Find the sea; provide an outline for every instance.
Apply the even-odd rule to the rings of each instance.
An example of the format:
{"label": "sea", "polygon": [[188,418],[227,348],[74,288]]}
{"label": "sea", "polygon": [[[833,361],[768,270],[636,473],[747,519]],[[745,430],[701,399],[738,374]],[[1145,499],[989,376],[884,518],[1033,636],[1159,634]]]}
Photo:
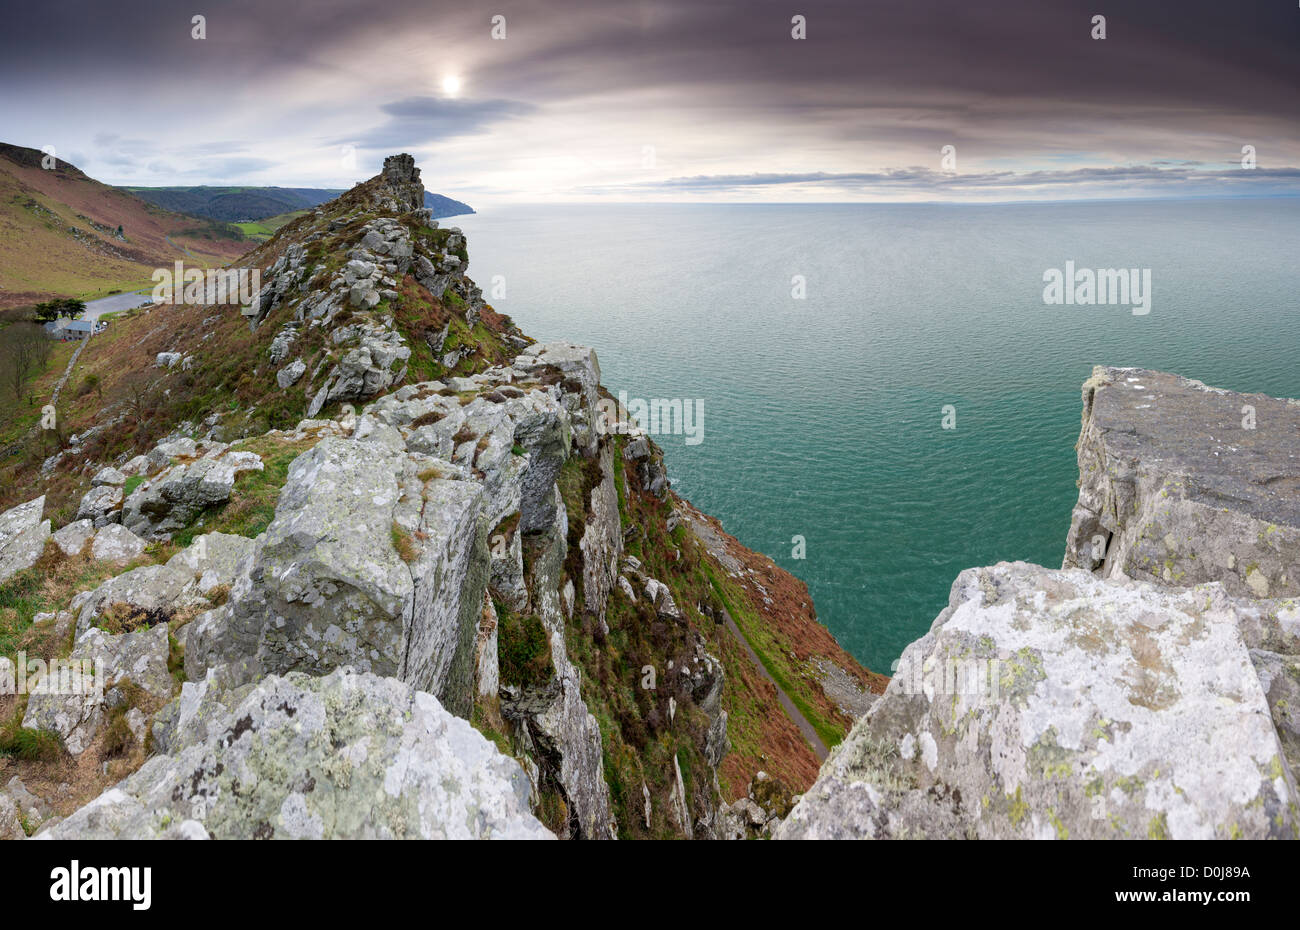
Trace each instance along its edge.
{"label": "sea", "polygon": [[[1163,369],[1229,389],[1300,398],[1300,199],[973,204],[681,204],[517,205],[444,220],[467,233],[471,274],[492,305],[540,341],[563,340],[594,346],[609,390],[697,414],[688,435],[675,417],[659,436],[675,491],[723,521],[726,530],[808,583],[820,620],[863,665],[888,674],[904,647],[929,629],[960,570],[1012,559],[1059,567],[1076,490],[1081,385],[1095,364]],[[1091,302],[1059,302],[1048,292],[1054,271],[1074,283],[1105,269],[1126,269],[1127,296],[1111,276],[1105,294],[1062,288]]]}

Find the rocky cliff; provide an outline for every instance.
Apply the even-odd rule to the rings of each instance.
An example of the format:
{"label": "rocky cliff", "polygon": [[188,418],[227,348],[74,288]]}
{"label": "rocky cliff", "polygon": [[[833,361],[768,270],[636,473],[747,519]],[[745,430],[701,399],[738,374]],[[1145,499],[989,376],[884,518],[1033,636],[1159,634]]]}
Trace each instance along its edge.
{"label": "rocky cliff", "polygon": [[1300,602],[1296,596],[1300,525],[1300,403],[1229,392],[1175,376],[1146,370],[1097,368],[1083,388],[1083,424],[1078,444],[1079,489],[1062,570],[1007,563],[962,572],[930,632],[909,646],[883,698],[861,719],[778,830],[777,838],[1296,838],[1300,831],[1295,771],[1300,762],[1300,726],[1293,710],[1300,695]]}
{"label": "rocky cliff", "polygon": [[[488,304],[469,276],[465,236],[432,220],[413,159],[391,156],[381,174],[290,224],[244,260],[261,271],[262,287],[246,307],[158,306],[121,321],[86,349],[106,400],[80,393],[63,415],[57,443],[7,473],[10,499],[41,483],[47,492],[0,515],[0,604],[8,675],[20,658],[41,655],[47,687],[2,698],[0,832],[61,837],[701,837],[762,835],[814,779],[819,757],[788,711],[829,742],[838,741],[885,683],[859,667],[815,620],[806,588],[672,493],[661,449],[609,401],[595,350],[571,343],[537,344]],[[54,661],[103,671],[101,690],[58,686]]]}

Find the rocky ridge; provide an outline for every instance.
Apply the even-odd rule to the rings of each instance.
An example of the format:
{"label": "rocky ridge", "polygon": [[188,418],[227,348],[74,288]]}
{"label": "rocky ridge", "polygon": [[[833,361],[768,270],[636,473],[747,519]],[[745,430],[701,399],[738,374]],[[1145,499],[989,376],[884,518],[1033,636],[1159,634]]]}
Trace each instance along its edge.
{"label": "rocky ridge", "polygon": [[[248,258],[263,268],[263,286],[242,315],[259,359],[251,369],[224,368],[238,383],[235,402],[201,408],[143,449],[115,441],[101,421],[48,463],[58,488],[80,473],[90,486],[58,512],[75,516],[52,533],[42,497],[0,515],[0,557],[14,569],[0,594],[41,591],[22,642],[46,645],[48,659],[103,671],[97,689],[55,687],[18,699],[11,725],[32,740],[54,737],[60,755],[113,786],[79,809],[68,807],[66,785],[24,808],[24,782],[0,792],[40,835],[140,837],[718,836],[767,830],[800,777],[785,762],[811,753],[804,743],[784,743],[780,759],[763,752],[786,720],[717,620],[725,597],[758,617],[772,614],[740,585],[754,570],[730,564],[685,525],[658,448],[637,424],[610,417],[595,351],[568,343],[535,344],[488,304],[468,276],[464,237],[431,220],[413,159],[394,155],[378,176],[284,228]],[[215,314],[193,332],[160,333],[144,313],[139,322],[162,396],[188,397],[223,370],[213,365]],[[871,681],[848,657],[824,648],[797,661],[837,663],[843,679]],[[729,709],[761,723],[730,734]],[[825,697],[827,725],[847,726],[848,718]],[[817,622],[810,612],[782,622],[796,632]],[[70,594],[51,593],[43,577],[66,579]],[[371,811],[372,784],[392,801]],[[36,764],[22,770],[25,782],[47,777]]]}

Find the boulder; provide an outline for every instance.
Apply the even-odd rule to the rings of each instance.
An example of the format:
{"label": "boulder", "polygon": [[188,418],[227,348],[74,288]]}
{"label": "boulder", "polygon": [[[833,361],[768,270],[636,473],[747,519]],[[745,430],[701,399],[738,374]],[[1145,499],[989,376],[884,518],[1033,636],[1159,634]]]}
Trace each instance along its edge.
{"label": "boulder", "polygon": [[25,826],[27,830],[35,830],[51,819],[52,812],[47,802],[33,794],[29,791],[19,776],[13,776],[6,784],[2,793],[12,800],[16,808],[18,818]]}
{"label": "boulder", "polygon": [[26,833],[23,829],[17,804],[7,794],[0,792],[0,840],[20,840],[26,838]]}
{"label": "boulder", "polygon": [[92,478],[92,486],[110,485],[117,486],[121,486],[125,484],[127,477],[123,472],[111,466],[106,466],[97,472]]}
{"label": "boulder", "polygon": [[277,382],[280,388],[286,389],[299,381],[302,377],[306,370],[306,364],[300,359],[296,359],[278,372],[276,376]]}
{"label": "boulder", "polygon": [[123,487],[109,484],[94,487],[82,497],[78,509],[77,520],[90,520],[95,527],[102,527],[110,523],[118,522],[121,518],[120,508],[123,501],[124,491]]}
{"label": "boulder", "polygon": [[190,546],[171,557],[166,565],[170,568],[190,573],[194,580],[194,588],[200,595],[209,596],[219,587],[231,588],[240,577],[248,572],[256,545],[254,540],[246,537],[217,532],[195,537]]}
{"label": "boulder", "polygon": [[271,344],[268,351],[271,364],[278,365],[287,357],[296,339],[297,334],[294,328],[286,328],[278,332]]}
{"label": "boulder", "polygon": [[0,515],[0,583],[35,564],[44,551],[46,542],[50,537],[50,520],[41,520],[45,499],[43,495],[33,500],[10,509]]}
{"label": "boulder", "polygon": [[136,773],[40,835],[52,839],[202,837],[225,838],[464,838],[541,839],[554,838],[529,811],[529,785],[521,768],[468,724],[447,712],[434,697],[391,679],[341,668],[322,678],[298,674],[266,677],[231,708],[205,681],[190,692],[188,710],[192,720],[205,720],[203,727],[181,724],[168,754],[153,757]]}
{"label": "boulder", "polygon": [[473,675],[474,638],[489,560],[477,520],[483,492],[476,482],[435,478],[437,461],[401,451],[400,440],[376,432],[374,441],[328,437],[293,461],[272,522],[258,540],[247,574],[236,581],[226,606],[197,618],[186,646],[186,669],[192,679],[217,665],[241,662],[247,676],[299,670],[322,674],[344,665],[399,678],[439,695],[454,711],[468,713]]}
{"label": "boulder", "polygon": [[672,595],[668,586],[653,578],[648,578],[645,584],[645,594],[648,601],[655,606],[658,613],[662,618],[681,622],[684,618]]}
{"label": "boulder", "polygon": [[263,466],[260,457],[249,451],[222,451],[214,457],[204,457],[190,463],[175,465],[140,486],[131,496],[122,511],[121,521],[128,529],[147,539],[169,539],[171,534],[188,526],[206,509],[229,501],[237,476],[246,472],[262,471]]}
{"label": "boulder", "polygon": [[885,694],[826,761],[818,778],[776,833],[778,838],[978,837],[983,838],[1294,838],[1300,828],[1295,781],[1272,721],[1270,707],[1239,623],[1253,612],[1255,623],[1267,627],[1270,613],[1258,603],[1229,596],[1217,583],[1173,591],[1145,583],[1108,581],[1081,570],[1054,571],[1019,562],[963,571],[929,633],[906,649]]}
{"label": "boulder", "polygon": [[80,554],[96,534],[93,521],[89,519],[80,519],[63,527],[52,534],[51,538],[64,554],[68,556],[74,556]]}
{"label": "boulder", "polygon": [[77,617],[76,630],[78,637],[111,613],[128,618],[137,625],[152,625],[168,622],[177,611],[190,607],[209,606],[197,594],[192,573],[167,565],[145,565],[107,580],[91,591],[79,593],[72,601],[68,609]]}
{"label": "boulder", "polygon": [[92,557],[98,561],[109,561],[124,564],[140,556],[146,547],[146,543],[127,528],[117,524],[109,524],[102,527],[96,532],[91,550]]}

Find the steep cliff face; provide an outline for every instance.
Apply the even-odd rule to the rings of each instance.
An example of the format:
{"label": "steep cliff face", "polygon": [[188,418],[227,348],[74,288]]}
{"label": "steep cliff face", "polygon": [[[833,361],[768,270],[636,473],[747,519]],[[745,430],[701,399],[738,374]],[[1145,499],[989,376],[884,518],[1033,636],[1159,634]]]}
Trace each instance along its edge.
{"label": "steep cliff face", "polygon": [[1219,390],[1165,373],[1099,367],[1084,387],[1084,421],[1079,443],[1080,487],[1063,570],[1008,563],[963,572],[929,633],[908,647],[885,694],[829,759],[816,782],[777,831],[777,837],[1185,838],[1298,837],[1300,822],[1295,772],[1300,761],[1293,701],[1300,692],[1300,603],[1295,598],[1300,408],[1295,402]]}
{"label": "steep cliff face", "polygon": [[[34,589],[41,574],[68,576],[67,586],[24,601],[25,638],[58,655],[115,660],[110,706],[73,694],[14,707],[23,728],[52,732],[77,761],[106,758],[118,784],[54,829],[56,835],[413,836],[474,835],[584,838],[713,836],[761,834],[816,773],[816,755],[723,618],[770,630],[758,647],[829,742],[843,736],[857,707],[885,682],[859,668],[816,622],[806,589],[672,494],[662,452],[638,425],[612,413],[594,350],[569,343],[536,344],[485,302],[467,272],[465,237],[432,221],[413,160],[394,155],[380,175],[291,224],[247,258],[262,271],[262,287],[241,314],[170,306],[140,313],[117,338],[159,358],[152,390],[165,401],[134,435],[109,428],[130,411],[110,405],[77,442],[48,459],[55,512],[79,518],[42,523],[45,498],[11,512],[13,569],[0,598]],[[479,776],[426,809],[419,800],[438,783],[462,780],[464,758],[481,760]],[[366,812],[376,778],[391,786],[392,805]],[[233,367],[214,354],[246,352]]]}

